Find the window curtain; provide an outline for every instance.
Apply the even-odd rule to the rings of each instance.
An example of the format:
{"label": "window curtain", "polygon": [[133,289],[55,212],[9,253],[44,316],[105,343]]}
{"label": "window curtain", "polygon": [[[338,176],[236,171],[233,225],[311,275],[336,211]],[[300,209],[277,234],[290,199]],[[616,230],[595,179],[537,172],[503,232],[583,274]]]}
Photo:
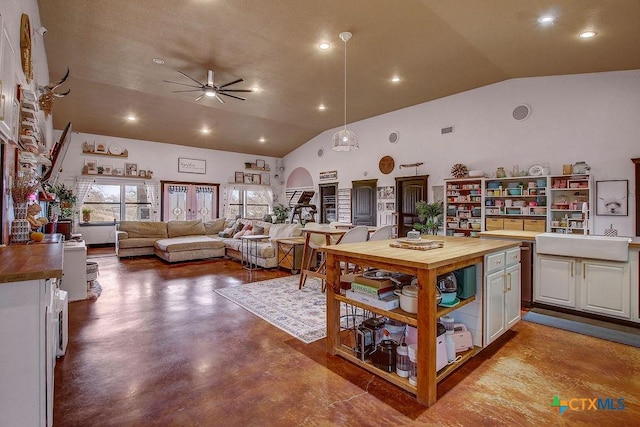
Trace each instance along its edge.
{"label": "window curtain", "polygon": [[76,179],[75,193],[77,198],[76,206],[74,206],[72,226],[72,233],[76,234],[79,232],[78,227],[80,216],[80,207],[84,202],[89,193],[91,186],[95,181],[93,177],[79,176]]}
{"label": "window curtain", "polygon": [[145,184],[148,200],[151,205],[151,216],[150,221],[158,221],[159,219],[158,215],[159,211],[159,186],[158,182],[152,181],[145,181]]}

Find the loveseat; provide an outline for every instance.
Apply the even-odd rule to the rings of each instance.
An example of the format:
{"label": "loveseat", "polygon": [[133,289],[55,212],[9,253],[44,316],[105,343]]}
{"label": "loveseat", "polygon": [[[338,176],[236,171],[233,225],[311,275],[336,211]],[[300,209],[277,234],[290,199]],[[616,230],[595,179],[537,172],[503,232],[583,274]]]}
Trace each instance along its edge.
{"label": "loveseat", "polygon": [[258,265],[265,268],[277,267],[277,239],[299,237],[303,233],[299,224],[272,224],[264,221],[247,219],[227,220],[221,218],[209,222],[195,221],[171,221],[167,222],[139,221],[122,221],[117,225],[116,236],[116,253],[119,258],[154,254],[166,261],[173,262],[226,256],[238,260],[242,259],[242,241],[239,236],[246,234],[259,234],[269,236],[252,247],[251,255]]}

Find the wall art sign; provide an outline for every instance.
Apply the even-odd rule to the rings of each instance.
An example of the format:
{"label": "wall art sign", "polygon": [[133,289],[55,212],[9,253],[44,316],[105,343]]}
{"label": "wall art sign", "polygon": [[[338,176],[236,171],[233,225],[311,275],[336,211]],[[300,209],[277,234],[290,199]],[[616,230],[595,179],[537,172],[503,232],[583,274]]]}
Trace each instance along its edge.
{"label": "wall art sign", "polygon": [[604,216],[628,216],[628,180],[608,180],[604,181],[596,181],[596,214]]}
{"label": "wall art sign", "polygon": [[324,171],[319,173],[319,179],[322,180],[333,180],[337,179],[337,170],[333,171]]}
{"label": "wall art sign", "polygon": [[178,158],[178,172],[186,173],[205,174],[206,172],[206,160],[200,159]]}

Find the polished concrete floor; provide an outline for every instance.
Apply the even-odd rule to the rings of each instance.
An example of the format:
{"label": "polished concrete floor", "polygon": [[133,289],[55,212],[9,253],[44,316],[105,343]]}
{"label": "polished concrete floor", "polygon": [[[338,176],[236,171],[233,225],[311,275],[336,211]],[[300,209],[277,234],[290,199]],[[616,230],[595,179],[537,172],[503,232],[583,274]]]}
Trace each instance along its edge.
{"label": "polished concrete floor", "polygon": [[[325,339],[306,345],[212,291],[218,289],[288,274],[283,271],[245,272],[236,261],[216,260],[168,264],[154,257],[119,260],[104,250],[89,249],[99,264],[99,281],[104,291],[98,300],[71,303],[69,307],[69,343],[66,355],[56,363],[54,421],[56,426],[285,426],[506,425],[510,426],[547,425],[638,425],[640,418],[640,349],[522,321],[438,386],[439,402],[427,409],[409,394],[342,359],[326,354]],[[591,411],[586,400],[585,410],[578,410],[581,401],[572,400],[573,406],[561,415],[551,406],[555,394],[562,399],[624,398],[625,409]]]}

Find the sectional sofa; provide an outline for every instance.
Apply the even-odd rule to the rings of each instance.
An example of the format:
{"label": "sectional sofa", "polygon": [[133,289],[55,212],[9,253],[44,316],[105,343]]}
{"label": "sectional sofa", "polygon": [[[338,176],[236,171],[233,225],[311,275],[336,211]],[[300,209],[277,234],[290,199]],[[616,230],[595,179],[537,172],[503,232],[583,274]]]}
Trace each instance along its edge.
{"label": "sectional sofa", "polygon": [[264,221],[247,219],[229,220],[222,218],[207,222],[197,221],[171,221],[167,222],[137,221],[121,221],[116,227],[116,253],[119,258],[146,255],[155,255],[168,262],[174,262],[227,256],[238,260],[242,259],[242,244],[241,235],[258,234],[269,236],[251,247],[251,255],[258,265],[264,268],[272,268],[277,266],[277,239],[301,237],[302,229],[299,224],[272,224]]}

